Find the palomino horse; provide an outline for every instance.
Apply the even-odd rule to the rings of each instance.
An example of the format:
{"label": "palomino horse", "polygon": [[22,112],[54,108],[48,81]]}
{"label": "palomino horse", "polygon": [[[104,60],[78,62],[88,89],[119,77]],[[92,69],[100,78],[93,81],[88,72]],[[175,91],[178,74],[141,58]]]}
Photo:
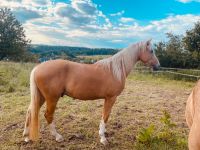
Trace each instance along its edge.
{"label": "palomino horse", "polygon": [[195,86],[193,90],[188,98],[186,106],[186,111],[185,113],[186,121],[190,129],[188,141],[188,145],[190,150],[200,150],[200,81],[198,81],[196,86]]}
{"label": "palomino horse", "polygon": [[105,145],[107,141],[104,134],[106,130],[105,125],[108,119],[112,107],[116,100],[117,96],[121,93],[124,88],[125,84],[125,80],[128,75],[131,71],[136,62],[140,60],[146,64],[153,67],[155,69],[159,67],[159,62],[153,51],[151,47],[151,40],[148,41],[140,42],[132,45],[122,50],[113,56],[99,61],[94,64],[82,64],[74,62],[63,60],[55,60],[49,61],[42,63],[34,68],[31,73],[30,78],[31,102],[27,112],[26,118],[25,127],[23,134],[26,138],[25,137],[25,141],[34,140],[38,140],[39,126],[39,121],[38,117],[40,108],[46,101],[46,108],[45,117],[49,125],[50,129],[50,133],[55,137],[56,141],[61,142],[64,138],[59,134],[58,134],[55,128],[55,124],[53,122],[53,115],[58,101],[61,96],[66,95],[71,97],[75,99],[86,100],[105,99],[101,123],[100,121],[99,130],[100,142]]}

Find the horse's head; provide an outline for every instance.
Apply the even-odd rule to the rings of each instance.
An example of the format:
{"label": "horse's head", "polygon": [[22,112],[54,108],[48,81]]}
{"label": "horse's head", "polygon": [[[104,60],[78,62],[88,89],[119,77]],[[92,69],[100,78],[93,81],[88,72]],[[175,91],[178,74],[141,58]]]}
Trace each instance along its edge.
{"label": "horse's head", "polygon": [[152,67],[154,71],[155,70],[159,70],[158,69],[160,65],[159,61],[154,52],[152,48],[151,41],[152,40],[147,40],[149,41],[145,41],[142,45],[139,56],[139,59],[145,64]]}

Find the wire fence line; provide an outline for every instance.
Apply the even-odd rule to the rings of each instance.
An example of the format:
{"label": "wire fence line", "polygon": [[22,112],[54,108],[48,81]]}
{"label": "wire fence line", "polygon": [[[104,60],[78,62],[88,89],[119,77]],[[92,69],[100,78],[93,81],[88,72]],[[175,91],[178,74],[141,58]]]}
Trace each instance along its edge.
{"label": "wire fence line", "polygon": [[[160,70],[168,70],[181,71],[189,71],[200,72],[200,70],[196,69],[190,69],[176,68],[172,68],[164,67],[160,67]],[[148,67],[144,66],[139,66],[141,67],[135,67],[135,69],[149,70],[152,70]]]}
{"label": "wire fence line", "polygon": [[146,67],[136,67],[134,70],[138,72],[141,72],[151,74],[155,76],[162,76],[177,80],[194,81],[196,81],[200,79],[200,70],[194,69],[187,69],[173,68],[169,68],[161,67],[159,71],[152,71],[150,68]]}
{"label": "wire fence line", "polygon": [[200,72],[200,70],[196,69],[189,69],[175,68],[170,68],[164,67],[160,67],[162,71],[163,70],[168,70],[181,71],[187,71]]}

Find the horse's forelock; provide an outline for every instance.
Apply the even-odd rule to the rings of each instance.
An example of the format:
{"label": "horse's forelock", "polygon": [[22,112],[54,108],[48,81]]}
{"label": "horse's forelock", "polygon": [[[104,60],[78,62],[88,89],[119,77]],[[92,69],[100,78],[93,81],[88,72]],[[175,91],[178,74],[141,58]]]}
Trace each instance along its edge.
{"label": "horse's forelock", "polygon": [[152,47],[151,40],[150,38],[149,40],[143,41],[137,43],[140,50],[140,51],[144,51],[143,52],[147,50],[147,44],[150,44],[150,47]]}

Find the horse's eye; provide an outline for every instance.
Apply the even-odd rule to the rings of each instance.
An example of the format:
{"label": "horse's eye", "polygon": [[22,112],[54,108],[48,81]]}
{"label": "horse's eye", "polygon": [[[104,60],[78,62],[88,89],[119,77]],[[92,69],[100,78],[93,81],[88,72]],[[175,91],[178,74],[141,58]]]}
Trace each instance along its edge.
{"label": "horse's eye", "polygon": [[153,54],[155,52],[152,50],[149,51]]}

